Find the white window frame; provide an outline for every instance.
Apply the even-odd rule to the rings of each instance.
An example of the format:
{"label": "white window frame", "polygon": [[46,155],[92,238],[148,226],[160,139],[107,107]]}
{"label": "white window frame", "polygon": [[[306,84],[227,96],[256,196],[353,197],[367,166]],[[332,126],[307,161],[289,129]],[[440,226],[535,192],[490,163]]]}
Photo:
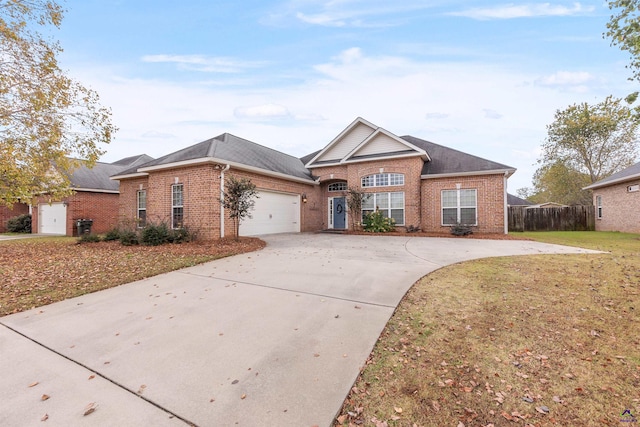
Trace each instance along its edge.
{"label": "white window frame", "polygon": [[602,198],[602,196],[600,195],[596,195],[596,218],[598,219],[602,219],[603,217]]}
{"label": "white window frame", "polygon": [[[364,219],[365,215],[379,210],[382,212],[385,217],[392,217],[392,211],[402,210],[402,218],[401,222],[396,220],[395,225],[398,226],[404,226],[406,221],[405,214],[406,216],[406,201],[404,192],[386,192],[382,193],[367,193],[370,197],[364,201],[360,216]],[[398,195],[398,194],[402,196],[402,208],[392,207],[392,194]],[[386,198],[386,208],[379,208],[380,202],[382,198]]]}
{"label": "white window frame", "polygon": [[361,177],[361,187],[364,188],[382,187],[397,186],[403,186],[405,182],[404,174],[394,173],[381,173],[377,174],[374,174]]}
{"label": "white window frame", "polygon": [[[147,190],[138,190],[137,193],[137,210],[138,228],[144,228],[146,225],[146,219],[147,207],[146,209],[147,201]],[[141,206],[141,196],[144,195],[144,206]],[[141,212],[144,212],[144,219],[141,215]]]}
{"label": "white window frame", "polygon": [[[473,226],[478,226],[478,200],[477,189],[467,189],[460,188],[454,189],[441,190],[441,226],[454,226],[461,223],[462,213],[462,209],[474,209],[474,223],[472,224],[465,223],[464,225]],[[475,202],[474,205],[461,205],[461,195],[462,191],[474,191],[474,198]],[[445,223],[445,218],[444,209],[453,209],[456,208],[456,223],[454,224]],[[444,194],[450,192],[456,192],[456,206],[450,206],[444,207],[444,201],[445,199]]]}
{"label": "white window frame", "polygon": [[[183,227],[184,217],[184,184],[173,184],[171,187],[171,198],[172,202],[171,217],[171,223],[172,229],[179,229]],[[180,212],[180,219],[179,224],[176,220],[176,212],[179,208]],[[177,200],[176,195],[178,192],[179,187],[180,200]]]}
{"label": "white window frame", "polygon": [[328,185],[328,192],[333,192],[346,191],[347,189],[347,182],[342,181],[344,182],[335,182]]}

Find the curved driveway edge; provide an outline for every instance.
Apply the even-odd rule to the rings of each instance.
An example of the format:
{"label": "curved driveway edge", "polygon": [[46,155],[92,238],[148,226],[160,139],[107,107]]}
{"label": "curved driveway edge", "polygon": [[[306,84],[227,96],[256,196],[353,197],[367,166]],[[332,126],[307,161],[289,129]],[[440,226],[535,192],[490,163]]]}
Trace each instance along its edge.
{"label": "curved driveway edge", "polygon": [[[110,426],[127,416],[136,425],[258,426],[263,425],[302,426],[329,426],[386,324],[407,290],[421,277],[445,265],[481,257],[551,253],[597,253],[589,250],[525,241],[310,234],[288,234],[262,237],[269,244],[262,251],[226,258],[21,313],[0,318],[0,376],[0,425],[40,425],[45,411],[48,415],[47,425],[77,425]],[[84,417],[78,403],[97,402],[98,410]],[[40,401],[40,392],[50,394],[50,400]],[[97,379],[100,386],[87,385]]]}

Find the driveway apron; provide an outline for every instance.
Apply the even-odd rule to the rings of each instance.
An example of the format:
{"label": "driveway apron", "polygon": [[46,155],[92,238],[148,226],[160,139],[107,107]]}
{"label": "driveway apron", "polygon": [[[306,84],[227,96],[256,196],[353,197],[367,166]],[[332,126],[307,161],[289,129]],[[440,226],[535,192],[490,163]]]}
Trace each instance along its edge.
{"label": "driveway apron", "polygon": [[[0,318],[0,425],[41,425],[46,413],[47,425],[89,425],[94,426],[131,425],[263,426],[329,426],[359,373],[384,326],[407,290],[422,276],[445,265],[480,257],[546,253],[594,253],[586,250],[526,241],[311,234],[265,235],[268,246],[261,251],[234,256],[24,312]],[[84,416],[86,405],[94,403],[96,410]]]}

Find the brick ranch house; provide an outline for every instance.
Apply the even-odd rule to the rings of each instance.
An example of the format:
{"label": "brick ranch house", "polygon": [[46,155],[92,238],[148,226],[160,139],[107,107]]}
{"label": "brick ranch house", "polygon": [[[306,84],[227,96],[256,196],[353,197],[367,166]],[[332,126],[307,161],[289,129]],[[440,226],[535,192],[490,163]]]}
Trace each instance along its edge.
{"label": "brick ranch house", "polygon": [[241,224],[240,235],[250,235],[352,228],[345,198],[347,188],[354,187],[371,195],[358,217],[377,208],[387,216],[394,218],[398,228],[419,227],[424,231],[448,233],[451,226],[460,223],[471,225],[478,233],[507,233],[507,179],[515,172],[513,168],[410,136],[399,137],[358,117],[323,149],[299,159],[226,133],[122,172],[111,178],[120,182],[119,213],[123,220],[137,219],[141,222],[164,222],[174,227],[186,226],[198,233],[200,238],[211,239],[234,235],[231,221],[219,202],[227,176],[248,177],[257,187],[259,194],[252,216]]}
{"label": "brick ranch house", "polygon": [[149,155],[138,155],[110,163],[97,162],[92,169],[82,165],[71,174],[70,179],[74,193],[61,200],[52,200],[45,195],[37,198],[33,206],[28,208],[32,216],[32,232],[37,233],[73,236],[77,234],[76,221],[80,219],[93,219],[92,232],[97,233],[104,233],[116,226],[118,221],[118,201],[119,189],[118,182],[111,180],[110,176],[124,169],[153,160]]}
{"label": "brick ranch house", "polygon": [[640,162],[631,166],[608,177],[594,183],[584,188],[593,191],[594,204],[596,211],[596,231],[615,231],[635,233],[640,233]]}

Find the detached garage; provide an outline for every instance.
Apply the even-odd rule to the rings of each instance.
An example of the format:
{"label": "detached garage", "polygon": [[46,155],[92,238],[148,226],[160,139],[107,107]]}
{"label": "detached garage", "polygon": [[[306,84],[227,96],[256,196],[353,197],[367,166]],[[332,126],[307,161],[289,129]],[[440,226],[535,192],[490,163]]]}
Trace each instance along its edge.
{"label": "detached garage", "polygon": [[50,204],[46,203],[42,203],[38,205],[38,232],[44,234],[51,234],[66,235],[67,209],[66,203],[59,202]]}
{"label": "detached garage", "polygon": [[73,194],[61,200],[53,202],[46,196],[40,196],[33,205],[32,216],[32,231],[36,233],[74,236],[77,232],[76,221],[82,219],[90,219],[94,222],[91,231],[95,233],[104,233],[117,226],[118,214],[119,183],[108,178],[113,174],[135,164],[148,161],[151,157],[144,155],[127,158],[110,164],[98,162],[91,168],[83,164],[73,172],[70,178]]}
{"label": "detached garage", "polygon": [[254,209],[251,213],[252,217],[244,220],[240,225],[240,235],[247,236],[294,232],[300,232],[300,196],[296,194],[281,193],[262,190],[258,192],[258,197],[255,201]]}

